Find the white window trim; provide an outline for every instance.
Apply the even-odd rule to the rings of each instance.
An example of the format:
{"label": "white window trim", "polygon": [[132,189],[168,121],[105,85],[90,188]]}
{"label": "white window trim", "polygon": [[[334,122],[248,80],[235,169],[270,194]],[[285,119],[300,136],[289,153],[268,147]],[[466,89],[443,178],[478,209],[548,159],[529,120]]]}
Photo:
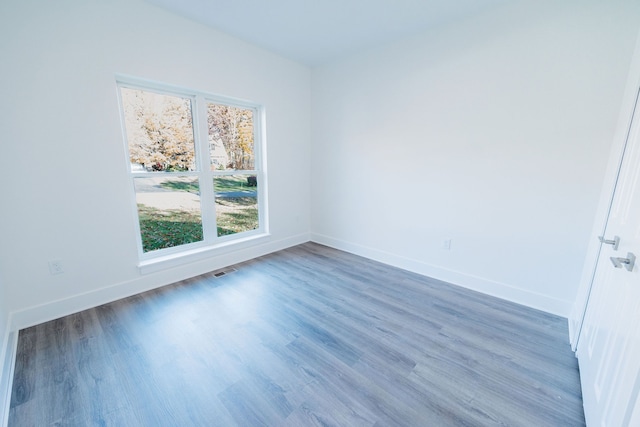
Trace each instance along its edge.
{"label": "white window trim", "polygon": [[[116,84],[121,120],[126,169],[130,180],[130,199],[135,230],[140,272],[144,274],[193,262],[207,258],[222,250],[236,249],[269,236],[268,205],[268,178],[266,164],[266,151],[265,112],[262,105],[247,101],[120,74],[116,74]],[[193,128],[195,142],[197,171],[174,173],[181,176],[196,176],[200,178],[200,197],[203,233],[203,241],[143,253],[142,241],[134,182],[134,177],[150,177],[151,173],[131,171],[128,144],[120,88],[127,88],[144,90],[191,99]],[[252,110],[254,115],[254,170],[211,171],[208,147],[207,103],[218,103]],[[257,194],[258,204],[258,228],[241,233],[217,237],[215,205],[215,194],[213,186],[213,178],[217,176],[256,174],[260,187]],[[169,176],[173,173],[164,173],[157,176]],[[214,209],[203,209],[211,205]]]}

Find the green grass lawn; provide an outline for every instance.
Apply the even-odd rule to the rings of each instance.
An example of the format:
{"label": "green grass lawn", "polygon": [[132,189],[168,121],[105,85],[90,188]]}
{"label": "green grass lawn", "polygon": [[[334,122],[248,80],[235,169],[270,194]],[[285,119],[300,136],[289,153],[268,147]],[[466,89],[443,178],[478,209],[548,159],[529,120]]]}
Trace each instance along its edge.
{"label": "green grass lawn", "polygon": [[[140,204],[138,206],[143,249],[146,252],[202,241],[203,239],[202,222],[199,213],[179,210],[161,210]],[[220,197],[216,199],[217,221],[217,236],[223,236],[248,231],[258,228],[258,211],[255,197],[224,198]],[[248,175],[226,175],[214,177],[214,188],[216,193],[249,191],[254,192],[257,187],[249,187],[247,179]],[[177,191],[183,191],[198,194],[199,190],[197,180],[179,179],[163,181],[160,185],[165,188]]]}
{"label": "green grass lawn", "polygon": [[214,192],[226,192],[249,191],[255,191],[256,187],[252,187],[248,186],[247,175],[232,175],[228,176],[218,176],[214,178]]}
{"label": "green grass lawn", "polygon": [[163,181],[160,185],[165,188],[174,190],[179,191],[184,191],[196,194],[200,193],[199,192],[199,186],[197,180],[191,181],[176,180],[174,181]]}
{"label": "green grass lawn", "polygon": [[[249,187],[247,179],[248,175],[230,175],[228,176],[216,176],[214,179],[214,192],[220,192],[254,191],[255,191],[256,187]],[[197,181],[172,180],[170,181],[165,181],[160,184],[162,187],[173,190],[190,192],[196,194],[199,192],[199,187]]]}
{"label": "green grass lawn", "polygon": [[216,199],[217,211],[217,230],[218,236],[222,236],[257,229],[259,225],[258,222],[258,211],[256,199],[253,197],[243,197],[241,198],[220,198]]}
{"label": "green grass lawn", "polygon": [[[147,252],[202,241],[203,237],[201,218],[198,213],[176,210],[161,210],[138,204],[141,234],[142,238],[143,252]],[[255,198],[248,197],[244,198],[223,198],[216,200],[217,208],[217,236],[223,236],[251,230],[258,228],[258,211]]]}
{"label": "green grass lawn", "polygon": [[196,242],[203,240],[203,235],[200,215],[189,212],[174,210],[163,211],[140,204],[138,204],[138,208],[142,241],[143,252],[147,252]]}

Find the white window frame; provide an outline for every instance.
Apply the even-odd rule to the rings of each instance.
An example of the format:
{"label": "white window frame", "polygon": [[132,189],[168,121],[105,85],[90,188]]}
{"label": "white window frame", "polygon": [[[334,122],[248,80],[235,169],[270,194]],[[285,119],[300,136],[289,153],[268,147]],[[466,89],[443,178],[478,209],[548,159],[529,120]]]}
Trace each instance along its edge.
{"label": "white window frame", "polygon": [[[127,171],[131,186],[130,196],[135,227],[140,271],[145,273],[206,258],[211,255],[211,251],[222,250],[231,246],[246,244],[269,235],[267,197],[266,150],[266,137],[264,129],[265,114],[263,106],[252,102],[123,75],[116,75],[116,82]],[[176,172],[135,172],[131,170],[130,156],[121,93],[121,88],[134,89],[191,99],[192,121],[195,150],[196,171]],[[142,236],[134,182],[136,177],[150,177],[153,176],[193,176],[198,178],[200,193],[200,204],[203,233],[202,241],[147,252],[143,251]],[[207,111],[208,102],[253,110],[254,170],[211,170],[208,136]],[[253,175],[257,177],[258,228],[240,233],[222,236],[217,235],[215,192],[214,187],[214,177],[230,175]]]}

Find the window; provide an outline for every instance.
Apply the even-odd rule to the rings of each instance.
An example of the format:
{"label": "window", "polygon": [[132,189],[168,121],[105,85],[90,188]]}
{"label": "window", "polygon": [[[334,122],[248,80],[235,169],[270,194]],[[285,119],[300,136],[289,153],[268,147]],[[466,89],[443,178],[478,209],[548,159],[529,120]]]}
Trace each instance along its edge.
{"label": "window", "polygon": [[236,240],[266,232],[263,197],[264,179],[261,163],[261,111],[258,106],[198,92],[157,85],[143,85],[125,80],[118,83],[125,142],[128,156],[127,160],[135,199],[141,259],[146,259]]}

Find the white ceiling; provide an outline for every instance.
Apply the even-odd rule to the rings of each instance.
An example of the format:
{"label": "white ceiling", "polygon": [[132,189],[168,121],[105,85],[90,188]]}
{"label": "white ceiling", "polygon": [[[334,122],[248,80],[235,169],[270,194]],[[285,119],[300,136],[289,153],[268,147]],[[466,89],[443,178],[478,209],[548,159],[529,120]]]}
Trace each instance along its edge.
{"label": "white ceiling", "polygon": [[322,64],[370,47],[399,39],[496,6],[511,0],[145,0],[150,3],[212,27],[231,35],[289,58],[311,66]]}

